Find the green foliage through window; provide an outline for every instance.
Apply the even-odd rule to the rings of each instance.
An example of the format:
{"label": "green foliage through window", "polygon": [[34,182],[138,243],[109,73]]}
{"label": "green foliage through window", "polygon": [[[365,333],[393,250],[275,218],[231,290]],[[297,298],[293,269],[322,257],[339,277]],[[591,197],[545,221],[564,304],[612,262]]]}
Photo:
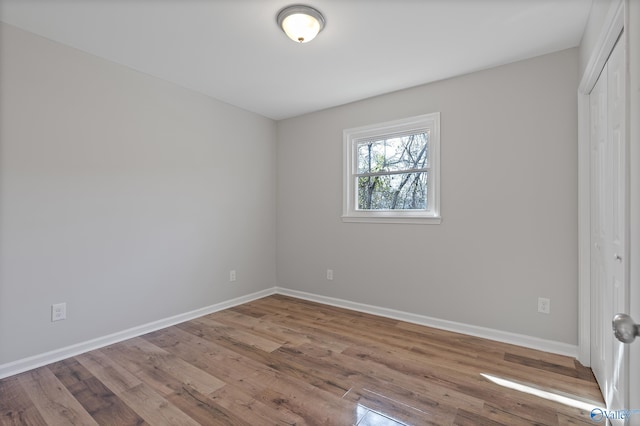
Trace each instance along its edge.
{"label": "green foliage through window", "polygon": [[427,210],[427,197],[429,163],[429,130],[420,133],[401,135],[391,135],[381,139],[357,141],[357,160],[355,177],[357,181],[357,210]]}

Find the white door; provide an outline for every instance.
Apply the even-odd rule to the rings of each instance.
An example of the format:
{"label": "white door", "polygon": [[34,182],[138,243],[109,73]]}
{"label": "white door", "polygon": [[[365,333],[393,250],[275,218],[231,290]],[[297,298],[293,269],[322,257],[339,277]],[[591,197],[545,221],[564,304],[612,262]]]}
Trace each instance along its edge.
{"label": "white door", "polygon": [[606,314],[604,310],[606,306],[605,300],[606,278],[606,222],[605,183],[607,135],[607,85],[608,67],[606,64],[600,76],[590,95],[590,154],[591,228],[591,334],[591,367],[603,390],[606,374],[606,359],[611,358],[606,352],[607,346],[603,335],[607,332],[605,322]]}
{"label": "white door", "polygon": [[603,394],[608,410],[622,410],[628,406],[628,348],[616,339],[612,331],[611,322],[615,313],[628,311],[628,286],[627,235],[629,231],[627,209],[627,180],[625,122],[626,105],[625,88],[625,58],[624,39],[620,38],[590,95],[591,121],[591,243],[592,321],[591,352],[592,368]]}

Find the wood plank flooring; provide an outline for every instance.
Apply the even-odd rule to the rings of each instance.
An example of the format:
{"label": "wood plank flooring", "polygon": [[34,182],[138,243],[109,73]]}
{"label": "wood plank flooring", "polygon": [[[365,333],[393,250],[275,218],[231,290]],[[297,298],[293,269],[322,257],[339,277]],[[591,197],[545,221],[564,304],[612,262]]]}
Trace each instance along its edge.
{"label": "wood plank flooring", "polygon": [[[600,392],[591,371],[570,358],[287,297],[274,295],[113,345],[8,378],[0,380],[0,425],[356,425],[360,426],[443,425],[592,425],[589,406],[603,406]],[[489,382],[482,373],[586,402],[588,408],[575,408]]]}

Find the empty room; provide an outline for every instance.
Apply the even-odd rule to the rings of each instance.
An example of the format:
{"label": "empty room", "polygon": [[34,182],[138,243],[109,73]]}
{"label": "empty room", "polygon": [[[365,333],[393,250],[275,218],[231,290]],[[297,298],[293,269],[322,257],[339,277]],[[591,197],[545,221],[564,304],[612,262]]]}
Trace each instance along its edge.
{"label": "empty room", "polygon": [[640,5],[636,0],[321,0],[299,3],[276,0],[0,0],[0,425],[633,425],[640,425],[640,286]]}

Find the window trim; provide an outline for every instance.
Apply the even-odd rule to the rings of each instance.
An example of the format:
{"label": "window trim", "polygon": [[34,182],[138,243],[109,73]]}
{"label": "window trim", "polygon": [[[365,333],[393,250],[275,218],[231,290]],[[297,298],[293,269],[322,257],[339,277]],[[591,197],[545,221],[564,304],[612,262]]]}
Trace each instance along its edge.
{"label": "window trim", "polygon": [[[440,207],[440,113],[436,112],[402,119],[347,129],[343,130],[343,207],[342,222],[383,223],[439,224],[441,224]],[[427,205],[433,207],[429,210],[396,210],[364,211],[356,209],[356,195],[357,191],[354,174],[356,157],[355,151],[357,144],[360,140],[387,136],[393,134],[423,131],[427,129],[430,131],[429,143],[429,169],[427,193],[428,200]]]}

